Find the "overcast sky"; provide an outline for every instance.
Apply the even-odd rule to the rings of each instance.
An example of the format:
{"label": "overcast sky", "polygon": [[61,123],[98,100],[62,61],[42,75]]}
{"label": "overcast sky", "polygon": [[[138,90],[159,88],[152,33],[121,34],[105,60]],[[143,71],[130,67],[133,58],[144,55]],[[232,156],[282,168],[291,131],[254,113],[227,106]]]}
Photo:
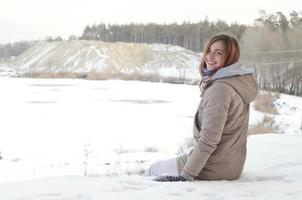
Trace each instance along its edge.
{"label": "overcast sky", "polygon": [[211,21],[215,21],[220,18],[228,23],[236,22],[244,24],[252,24],[254,20],[259,16],[259,10],[264,10],[268,13],[273,13],[280,11],[287,15],[294,10],[298,12],[302,12],[302,0],[210,0],[206,1],[202,0],[0,0],[0,22],[1,26],[0,39],[0,43],[13,42],[23,40],[30,40],[43,39],[48,36],[62,36],[65,40],[70,35],[81,35],[86,25],[98,24],[102,22],[109,23],[116,23],[120,24],[133,22],[138,23],[143,22],[170,23],[175,22],[180,23],[184,21],[198,22],[206,17]]}

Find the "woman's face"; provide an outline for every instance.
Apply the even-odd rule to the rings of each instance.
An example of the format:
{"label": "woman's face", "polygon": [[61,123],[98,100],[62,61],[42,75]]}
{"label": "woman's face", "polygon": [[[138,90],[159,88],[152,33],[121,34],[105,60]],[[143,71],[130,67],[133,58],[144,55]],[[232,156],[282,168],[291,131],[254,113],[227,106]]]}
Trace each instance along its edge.
{"label": "woman's face", "polygon": [[219,68],[223,67],[226,57],[225,46],[223,42],[224,41],[215,41],[210,47],[208,51],[207,53],[206,51],[205,61],[208,70],[215,70]]}

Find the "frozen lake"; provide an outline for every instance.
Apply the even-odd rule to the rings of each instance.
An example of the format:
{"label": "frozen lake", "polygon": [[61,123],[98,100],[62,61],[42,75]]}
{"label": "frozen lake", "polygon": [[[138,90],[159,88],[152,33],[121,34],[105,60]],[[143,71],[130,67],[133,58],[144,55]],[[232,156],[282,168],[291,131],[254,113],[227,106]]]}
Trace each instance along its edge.
{"label": "frozen lake", "polygon": [[[94,81],[67,79],[37,79],[1,78],[0,83],[1,90],[0,109],[1,132],[0,149],[4,158],[21,162],[36,163],[39,167],[30,173],[35,177],[45,176],[49,174],[65,174],[67,171],[53,166],[58,165],[65,169],[68,165],[69,170],[68,174],[83,174],[81,163],[85,160],[84,151],[89,149],[90,163],[95,162],[99,164],[121,162],[115,155],[130,153],[134,160],[139,156],[139,160],[153,160],[157,157],[170,156],[185,150],[185,138],[192,136],[192,118],[199,101],[199,91],[197,86],[114,80],[110,81]],[[143,152],[149,152],[151,158],[144,156]],[[97,174],[108,173],[108,171],[101,172],[98,170]],[[77,168],[70,171],[71,165]],[[41,164],[46,170],[41,171]],[[114,173],[120,171],[116,169]]]}

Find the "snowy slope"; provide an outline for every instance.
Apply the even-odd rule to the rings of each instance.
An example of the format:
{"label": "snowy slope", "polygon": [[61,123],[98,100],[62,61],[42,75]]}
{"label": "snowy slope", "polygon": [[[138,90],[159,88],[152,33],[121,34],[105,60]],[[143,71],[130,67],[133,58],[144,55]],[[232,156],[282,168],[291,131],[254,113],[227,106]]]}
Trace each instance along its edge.
{"label": "snowy slope", "polygon": [[[92,81],[72,79],[44,79],[0,78],[0,122],[0,151],[3,158],[0,162],[0,200],[62,200],[135,199],[139,198],[150,199],[275,199],[302,199],[302,154],[300,149],[302,144],[302,134],[300,128],[302,108],[302,97],[283,95],[275,102],[278,106],[280,114],[274,117],[282,129],[281,133],[252,136],[248,137],[248,155],[242,178],[237,181],[198,181],[190,183],[156,183],[147,178],[139,176],[148,165],[154,161],[170,157],[187,150],[186,140],[192,136],[192,122],[194,113],[199,101],[199,92],[197,86],[142,82],[136,81]],[[251,123],[256,123],[262,116],[251,107]],[[86,172],[89,176],[85,177]]]}
{"label": "snowy slope", "polygon": [[77,41],[68,41],[42,42],[29,49],[15,59],[13,64],[20,74],[45,73],[77,73],[86,74],[92,71],[105,74],[108,73],[112,74],[125,73],[158,74],[164,77],[168,76],[188,79],[189,80],[198,80],[198,64],[200,59],[200,55],[189,50],[176,46],[157,44],[146,44],[124,43],[120,42],[112,43],[107,43],[99,41],[88,41],[81,40]]}

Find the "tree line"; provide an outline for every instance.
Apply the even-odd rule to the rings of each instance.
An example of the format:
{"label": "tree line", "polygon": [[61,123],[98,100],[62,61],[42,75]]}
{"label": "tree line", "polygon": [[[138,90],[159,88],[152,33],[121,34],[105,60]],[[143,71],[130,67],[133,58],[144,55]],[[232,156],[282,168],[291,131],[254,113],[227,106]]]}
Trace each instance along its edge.
{"label": "tree line", "polygon": [[225,22],[220,20],[216,22],[210,22],[206,19],[197,23],[185,22],[181,24],[174,23],[170,24],[157,24],[153,23],[141,24],[137,24],[133,23],[125,25],[111,24],[107,25],[103,23],[99,24],[95,24],[91,26],[87,25],[79,39],[88,40],[93,40],[109,42],[116,42],[118,41],[136,43],[158,43],[174,45],[180,46],[189,49],[193,51],[198,52],[202,51],[205,40],[214,34],[222,32],[228,32],[234,35],[238,38],[240,38],[244,32],[246,26],[235,23],[229,25]]}

